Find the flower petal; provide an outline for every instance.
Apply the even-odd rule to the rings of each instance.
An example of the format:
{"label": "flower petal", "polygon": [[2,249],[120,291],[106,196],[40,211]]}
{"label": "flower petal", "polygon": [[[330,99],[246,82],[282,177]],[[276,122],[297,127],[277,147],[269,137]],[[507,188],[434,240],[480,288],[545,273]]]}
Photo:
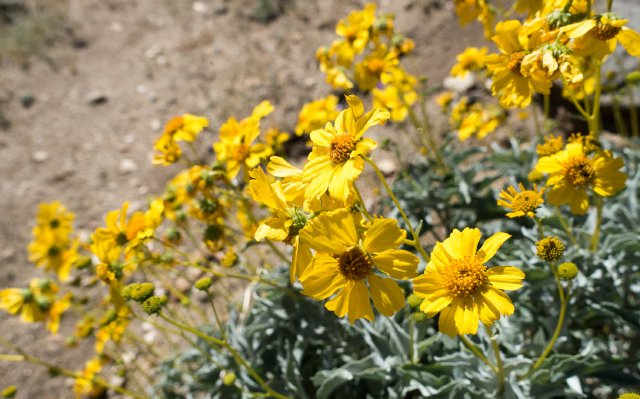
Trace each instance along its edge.
{"label": "flower petal", "polygon": [[383,278],[371,273],[367,279],[369,283],[371,297],[376,308],[382,315],[389,317],[402,308],[405,302],[404,292],[395,281],[387,278]]}
{"label": "flower petal", "polygon": [[417,275],[417,267],[420,261],[418,257],[410,252],[403,250],[397,250],[393,249],[378,253],[373,256],[373,263],[382,271],[391,277],[398,279],[406,279],[414,277]]}
{"label": "flower petal", "polygon": [[398,223],[395,219],[383,218],[376,218],[372,223],[370,227],[365,234],[363,245],[364,250],[371,253],[376,253],[399,247],[403,242],[406,237],[406,232],[398,227]]}
{"label": "flower petal", "polygon": [[480,256],[483,264],[492,258],[505,241],[511,237],[511,235],[503,232],[498,232],[486,239],[481,248],[478,252],[478,256]]}
{"label": "flower petal", "polygon": [[349,299],[349,309],[348,318],[350,323],[353,324],[357,319],[364,318],[368,319],[370,321],[374,321],[374,316],[370,301],[368,289],[363,281],[356,281],[351,291]]}
{"label": "flower petal", "polygon": [[487,290],[481,293],[483,300],[490,303],[501,315],[507,316],[513,314],[514,310],[514,306],[509,296],[502,291],[490,286]]}
{"label": "flower petal", "polygon": [[303,288],[302,293],[315,299],[320,300],[325,299],[332,295],[335,291],[344,286],[347,282],[339,271],[338,262],[336,259],[328,255],[319,254],[314,257],[309,270],[301,281]]}
{"label": "flower petal", "polygon": [[347,209],[338,209],[337,211],[325,212],[314,218],[300,231],[300,236],[302,240],[309,244],[309,246],[317,251],[326,253],[339,255],[344,252],[350,247],[356,244],[358,239],[353,216]]}
{"label": "flower petal", "polygon": [[522,288],[522,281],[525,277],[525,274],[519,268],[511,266],[496,266],[490,268],[485,272],[491,285],[497,289],[506,290],[516,290]]}

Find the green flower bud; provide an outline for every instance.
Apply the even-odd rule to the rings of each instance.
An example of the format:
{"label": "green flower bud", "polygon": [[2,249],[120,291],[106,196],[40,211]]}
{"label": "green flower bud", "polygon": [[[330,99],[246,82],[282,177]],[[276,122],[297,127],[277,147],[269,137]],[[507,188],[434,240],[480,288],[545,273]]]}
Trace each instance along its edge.
{"label": "green flower bud", "polygon": [[197,290],[204,291],[208,290],[212,284],[212,281],[210,277],[203,277],[196,281],[197,282],[193,285]]}
{"label": "green flower bud", "polygon": [[407,301],[409,305],[413,308],[416,308],[420,306],[423,301],[423,298],[420,297],[414,293],[412,293],[407,297]]}
{"label": "green flower bud", "polygon": [[229,386],[233,385],[236,379],[236,374],[233,372],[228,372],[224,374],[223,379],[223,383],[225,386]]}
{"label": "green flower bud", "polygon": [[558,273],[561,279],[566,280],[571,280],[575,278],[579,270],[576,264],[571,262],[567,262],[560,264],[558,267]]}
{"label": "green flower bud", "polygon": [[6,388],[1,391],[1,394],[3,398],[13,398],[16,394],[18,390],[15,386],[12,385]]}
{"label": "green flower bud", "polygon": [[634,71],[627,74],[625,79],[627,83],[633,84],[637,84],[640,83],[640,71]]}
{"label": "green flower bud", "polygon": [[152,296],[144,301],[142,304],[143,309],[148,315],[159,314],[163,307],[166,303],[166,297]]}
{"label": "green flower bud", "polygon": [[421,312],[417,312],[412,314],[414,321],[418,322],[422,322],[428,319],[427,315],[425,313]]}
{"label": "green flower bud", "polygon": [[133,300],[139,303],[143,302],[152,296],[153,296],[155,288],[154,284],[146,282],[148,283],[138,283],[130,284],[126,286],[122,289],[121,293],[124,298],[128,300]]}
{"label": "green flower bud", "polygon": [[555,262],[559,260],[564,254],[565,248],[564,244],[555,236],[550,236],[552,237],[547,237],[541,240],[536,243],[537,252],[537,256],[542,260],[549,263]]}

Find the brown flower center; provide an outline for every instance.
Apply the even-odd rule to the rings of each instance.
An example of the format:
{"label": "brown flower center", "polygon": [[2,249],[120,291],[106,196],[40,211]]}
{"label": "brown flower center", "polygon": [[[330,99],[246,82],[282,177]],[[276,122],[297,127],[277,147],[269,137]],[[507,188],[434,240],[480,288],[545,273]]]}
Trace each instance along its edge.
{"label": "brown flower center", "polygon": [[372,270],[373,265],[369,257],[361,248],[356,246],[339,255],[337,259],[340,272],[347,280],[361,280],[367,277]]}
{"label": "brown flower center", "polygon": [[567,169],[566,176],[567,180],[574,186],[585,186],[591,184],[595,176],[595,172],[591,160],[584,156],[581,156],[576,158],[571,159],[569,166]]}
{"label": "brown flower center", "polygon": [[525,56],[525,53],[521,51],[522,52],[518,52],[510,54],[508,63],[507,64],[507,68],[513,72],[519,74],[521,74],[520,68],[523,60]]}
{"label": "brown flower center", "polygon": [[347,133],[343,133],[334,137],[330,145],[329,154],[330,160],[333,165],[337,165],[342,163],[349,159],[352,151],[355,149],[356,145],[355,141],[351,135]]}
{"label": "brown flower center", "polygon": [[614,25],[598,23],[591,31],[598,40],[605,41],[612,39],[621,31],[621,28],[613,26]]}
{"label": "brown flower center", "polygon": [[479,258],[475,256],[467,256],[463,258],[452,260],[442,275],[444,281],[444,285],[453,297],[462,297],[462,298],[475,295],[479,289],[488,283],[488,279],[485,273],[486,268],[481,262]]}
{"label": "brown flower center", "polygon": [[367,70],[368,68],[369,72],[375,75],[380,75],[382,72],[384,68],[384,61],[378,58],[374,58],[369,61],[367,65]]}
{"label": "brown flower center", "polygon": [[233,155],[233,159],[236,161],[241,161],[245,160],[248,156],[249,152],[249,147],[247,144],[241,143],[234,148]]}

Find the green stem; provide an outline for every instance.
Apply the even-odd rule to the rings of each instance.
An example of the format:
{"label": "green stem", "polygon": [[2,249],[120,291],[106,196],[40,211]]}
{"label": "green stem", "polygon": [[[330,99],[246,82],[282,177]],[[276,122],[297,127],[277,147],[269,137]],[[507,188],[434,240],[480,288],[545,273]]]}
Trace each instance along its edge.
{"label": "green stem", "polygon": [[560,208],[556,206],[556,213],[558,216],[561,225],[563,229],[568,236],[572,244],[576,246],[577,242],[569,225],[568,225],[566,220],[562,214]]}
{"label": "green stem", "polygon": [[494,373],[498,373],[498,368],[494,365],[491,362],[476,346],[463,335],[459,335],[459,337],[467,349],[468,349],[480,360],[489,366],[494,372]]}
{"label": "green stem", "polygon": [[603,202],[603,197],[596,195],[594,200],[596,204],[596,222],[593,233],[591,238],[590,247],[590,252],[595,252],[597,249],[599,241],[600,230],[602,222]]}
{"label": "green stem", "polygon": [[367,210],[362,196],[359,190],[355,184],[353,186],[357,196],[363,212],[368,220],[369,220],[370,222],[374,220]]}
{"label": "green stem", "polygon": [[527,373],[519,377],[518,380],[523,380],[527,378],[542,364],[553,348],[559,336],[563,326],[570,294],[571,282],[568,283],[566,296],[563,289],[557,272],[554,264],[549,264],[557,286],[560,303],[560,311],[554,332],[546,348],[534,364]]}
{"label": "green stem", "polygon": [[398,200],[388,184],[384,176],[373,160],[367,157],[363,157],[364,160],[370,164],[373,168],[377,176],[382,183],[401,215],[402,218],[410,232],[412,236],[413,240],[413,245],[418,251],[422,256],[426,263],[430,262],[430,258],[420,243],[419,238]]}
{"label": "green stem", "polygon": [[573,2],[573,0],[568,0],[563,9],[564,14],[569,12]]}
{"label": "green stem", "polygon": [[534,219],[538,228],[540,239],[542,239],[545,237],[544,230],[542,223],[542,222],[538,217],[534,218]]}
{"label": "green stem", "polygon": [[588,122],[589,130],[595,139],[598,139],[599,135],[600,125],[600,98],[602,85],[601,84],[601,64],[602,63],[598,62],[596,68],[595,75],[596,73],[596,85],[594,95],[593,106],[593,110],[591,114],[587,120]]}
{"label": "green stem", "polygon": [[496,338],[493,333],[491,326],[485,326],[488,335],[493,349],[497,367],[496,376],[498,383],[498,398],[504,398],[505,388],[505,376],[503,363],[500,350],[499,345]]}
{"label": "green stem", "polygon": [[224,340],[213,337],[194,328],[177,322],[161,314],[159,316],[167,322],[183,330],[191,333],[203,339],[221,347],[227,350],[241,367],[245,368],[249,374],[263,389],[269,396],[279,399],[289,399],[288,397],[273,390],[266,382],[236,350]]}
{"label": "green stem", "polygon": [[85,377],[82,373],[73,371],[56,365],[34,356],[29,355],[19,347],[7,341],[0,339],[0,344],[9,348],[19,353],[19,355],[6,355],[0,360],[11,361],[26,361],[33,364],[46,367],[49,371],[58,373],[67,377],[75,379],[85,380],[128,397],[136,399],[144,399],[145,397],[137,394],[125,388],[116,385],[112,385],[102,378],[95,376],[93,378]]}
{"label": "green stem", "polygon": [[411,316],[408,322],[408,328],[409,340],[408,344],[409,346],[408,350],[409,356],[409,361],[413,364],[417,362],[415,358],[415,320]]}

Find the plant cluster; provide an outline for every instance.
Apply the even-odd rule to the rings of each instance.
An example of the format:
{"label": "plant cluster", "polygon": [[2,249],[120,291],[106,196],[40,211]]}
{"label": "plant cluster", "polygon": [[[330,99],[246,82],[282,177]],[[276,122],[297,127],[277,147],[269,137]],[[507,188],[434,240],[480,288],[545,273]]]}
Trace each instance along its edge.
{"label": "plant cluster", "polygon": [[[144,208],[130,212],[127,201],[84,241],[71,229],[74,215],[58,202],[40,204],[29,249],[30,258],[48,277],[33,279],[27,287],[0,290],[0,308],[29,322],[44,322],[55,335],[62,315],[71,309],[82,316],[66,343],[92,338],[96,352],[81,370],[69,370],[33,356],[10,342],[0,341],[12,353],[0,354],[0,361],[31,361],[72,379],[77,397],[99,397],[111,391],[128,397],[207,398],[249,397],[300,398],[362,397],[397,398],[432,397],[634,397],[629,390],[640,385],[638,334],[640,234],[638,141],[615,147],[601,136],[602,65],[620,44],[632,57],[640,56],[640,35],[612,12],[612,4],[585,0],[519,0],[510,11],[484,0],[455,0],[455,9],[462,25],[478,19],[499,53],[477,48],[465,49],[450,74],[471,79],[490,89],[482,97],[444,91],[435,99],[451,122],[452,133],[440,138],[430,121],[427,80],[410,74],[402,63],[415,44],[396,31],[394,15],[379,14],[372,3],[340,20],[335,41],[315,54],[330,87],[343,92],[307,103],[300,111],[294,134],[309,136],[307,160],[286,159],[288,132],[262,126],[274,108],[269,101],[260,102],[244,119],[231,118],[221,125],[211,144],[214,160],[203,159],[197,148],[211,130],[207,117],[187,114],[170,119],[154,145],[154,164],[182,166],[161,195],[150,199]],[[555,84],[588,127],[584,132],[562,132],[550,117],[550,93]],[[380,150],[400,152],[400,139],[416,144],[414,162],[403,164],[391,183],[376,159]],[[522,141],[510,128],[511,112],[527,107],[535,115],[534,132]],[[509,135],[508,145],[465,146],[461,141],[479,140],[497,130]],[[379,144],[370,133],[389,121],[406,134]],[[366,201],[360,190],[368,177],[378,181],[377,195]],[[81,293],[89,287],[102,294],[99,299]],[[532,99],[542,98],[542,116]]]}

